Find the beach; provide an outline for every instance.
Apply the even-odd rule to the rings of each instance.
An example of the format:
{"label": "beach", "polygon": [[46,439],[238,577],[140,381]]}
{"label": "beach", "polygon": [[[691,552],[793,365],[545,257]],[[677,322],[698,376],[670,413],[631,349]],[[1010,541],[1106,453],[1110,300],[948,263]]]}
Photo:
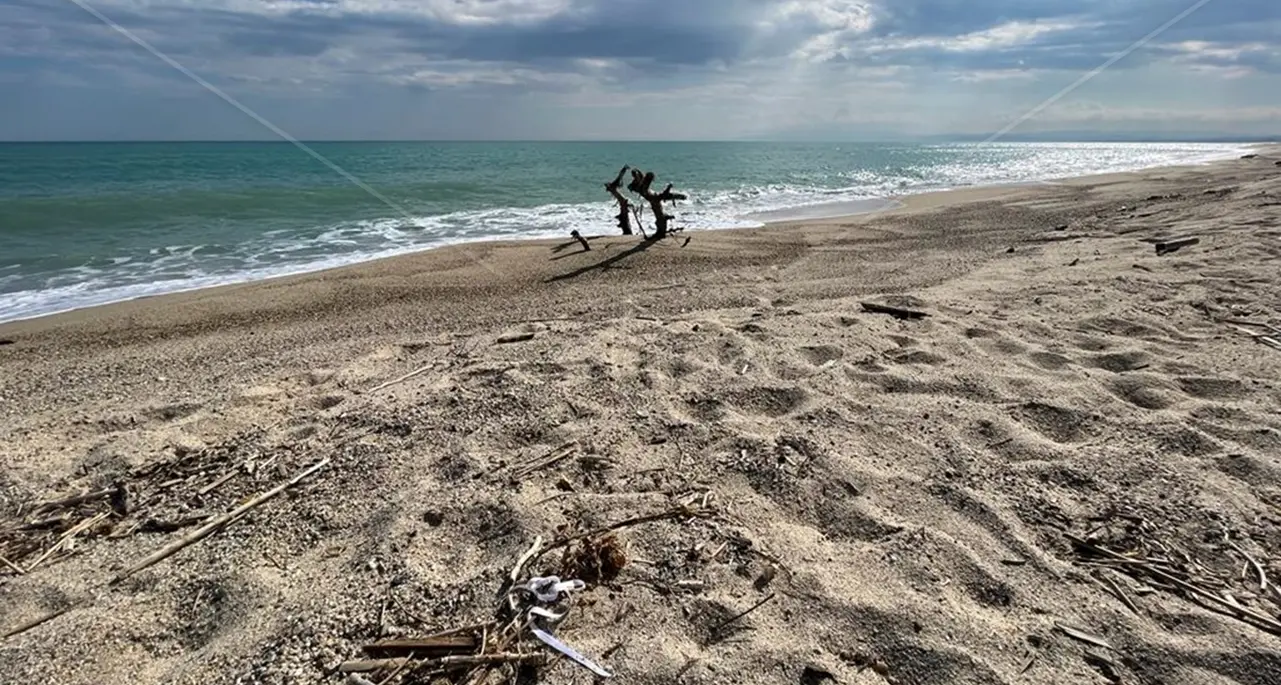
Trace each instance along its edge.
{"label": "beach", "polygon": [[[1037,184],[923,193],[871,214],[679,234],[658,243],[614,236],[590,239],[467,243],[319,272],[146,298],[0,325],[0,543],[23,553],[0,564],[0,633],[57,615],[0,641],[0,681],[57,683],[343,683],[335,669],[377,638],[424,635],[489,619],[504,577],[537,536],[547,541],[663,512],[686,513],[617,529],[628,560],[619,577],[576,593],[558,636],[613,672],[620,683],[814,683],[980,684],[1129,682],[1260,685],[1281,682],[1281,635],[1274,633],[1281,597],[1258,580],[1281,578],[1281,327],[1281,238],[1281,150],[1272,145],[1247,158]],[[307,479],[175,555],[112,583],[112,578],[209,520],[323,462]],[[590,682],[591,673],[561,659],[541,668],[544,682]],[[39,503],[126,487],[127,507],[110,495],[52,509]],[[559,571],[559,551],[533,562],[538,573]],[[1215,601],[1184,587],[1213,588]]]}

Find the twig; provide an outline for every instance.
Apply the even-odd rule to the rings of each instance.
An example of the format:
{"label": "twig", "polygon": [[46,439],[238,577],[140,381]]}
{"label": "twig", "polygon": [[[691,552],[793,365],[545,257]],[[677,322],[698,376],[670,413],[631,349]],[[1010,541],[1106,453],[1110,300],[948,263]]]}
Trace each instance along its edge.
{"label": "twig", "polygon": [[1157,255],[1162,255],[1174,252],[1184,247],[1195,245],[1200,242],[1200,238],[1186,238],[1154,243],[1155,251]]}
{"label": "twig", "polygon": [[551,551],[568,545],[579,540],[594,537],[623,528],[650,522],[688,517],[703,517],[710,516],[710,512],[706,510],[697,510],[681,506],[667,511],[654,514],[630,518],[589,531],[556,539],[548,545],[544,552]]}
{"label": "twig", "polygon": [[364,393],[374,393],[395,385],[404,382],[433,369],[438,362],[434,361],[430,363],[394,379],[386,382],[368,390]]}
{"label": "twig", "polygon": [[1260,586],[1260,593],[1267,593],[1269,586],[1268,579],[1264,569],[1260,563],[1231,540],[1227,540],[1228,544],[1235,550],[1242,555],[1255,572]]}
{"label": "twig", "polygon": [[509,575],[510,582],[514,584],[518,581],[525,565],[539,554],[543,541],[542,536],[537,536],[529,548],[518,558]]}
{"label": "twig", "polygon": [[1158,568],[1149,562],[1135,560],[1098,545],[1089,542],[1074,535],[1065,533],[1066,537],[1075,544],[1083,548],[1123,562],[1141,562],[1133,566],[1166,583],[1213,604],[1221,610],[1225,610],[1243,620],[1247,618],[1255,622],[1257,627],[1281,636],[1281,623],[1270,617],[1218,596],[1178,578]]}
{"label": "twig", "polygon": [[220,515],[183,538],[161,549],[139,562],[121,572],[109,582],[115,584],[165,559],[192,544],[196,543],[242,517],[251,510],[273,498],[329,464],[331,459],[325,458],[282,484],[253,498],[230,512]]}
{"label": "twig", "polygon": [[567,458],[576,452],[579,446],[578,441],[570,441],[554,449],[546,455],[541,461],[521,467],[513,475],[514,478],[522,478],[535,472],[551,467]]}
{"label": "twig", "polygon": [[717,634],[727,626],[745,617],[757,609],[775,598],[775,594],[770,594],[746,610],[727,619],[714,627],[711,631],[713,635]]}
{"label": "twig", "polygon": [[411,664],[415,657],[415,653],[410,653],[403,664],[378,683],[378,685],[387,685]]}
{"label": "twig", "polygon": [[1138,608],[1115,580],[1109,576],[1099,572],[1095,577],[1105,584],[1106,587],[1136,615],[1142,615]]}
{"label": "twig", "polygon": [[87,518],[61,535],[58,541],[48,549],[38,558],[27,566],[27,571],[33,570],[56,552],[67,548],[71,540],[80,533],[93,527],[107,518],[108,514],[104,512]]}
{"label": "twig", "polygon": [[33,513],[39,513],[47,511],[76,505],[108,497],[117,491],[116,487],[105,489],[68,497],[57,500],[46,501],[38,505],[33,509]]}
{"label": "twig", "polygon": [[[547,654],[538,654],[497,653],[493,654],[469,655],[455,655],[420,661],[415,668],[430,667],[438,667],[447,668],[469,666],[520,663],[539,664],[547,662]],[[337,670],[341,673],[361,673],[400,668],[409,658],[352,660],[341,663]]]}
{"label": "twig", "polygon": [[237,471],[238,470],[234,469],[233,470],[211,483],[198,490],[196,494],[202,497],[217,488],[226,483],[236,475]]}
{"label": "twig", "polygon": [[477,646],[477,640],[472,636],[451,635],[419,638],[408,638],[390,639],[364,645],[362,649],[365,653],[374,656],[407,653],[411,658],[415,652],[474,650]]}
{"label": "twig", "polygon": [[11,629],[0,635],[0,639],[6,639],[17,635],[32,629],[44,623],[54,619],[70,611],[76,605],[72,605],[67,607],[45,614],[18,625]]}
{"label": "twig", "polygon": [[919,311],[867,302],[860,303],[864,310],[873,313],[886,314],[901,319],[910,320],[921,319],[929,316],[927,313]]}
{"label": "twig", "polygon": [[11,569],[18,575],[25,575],[27,571],[13,562],[2,556],[0,556],[0,562]]}

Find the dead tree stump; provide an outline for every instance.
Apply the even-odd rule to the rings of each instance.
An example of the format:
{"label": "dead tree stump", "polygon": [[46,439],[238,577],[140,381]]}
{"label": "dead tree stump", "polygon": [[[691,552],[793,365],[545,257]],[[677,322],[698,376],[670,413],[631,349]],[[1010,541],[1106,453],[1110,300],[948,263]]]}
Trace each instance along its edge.
{"label": "dead tree stump", "polygon": [[618,226],[624,235],[633,235],[631,224],[631,201],[621,193],[620,189],[624,175],[630,167],[624,166],[613,181],[605,184],[605,188],[614,198],[618,204],[619,210],[617,217]]}
{"label": "dead tree stump", "polygon": [[629,190],[643,198],[648,202],[655,218],[655,231],[651,238],[656,240],[665,238],[668,232],[668,222],[676,217],[666,213],[662,203],[688,199],[686,194],[674,192],[670,183],[660,192],[653,192],[652,187],[656,175],[652,172],[642,172],[637,169],[631,169],[632,179],[628,186]]}

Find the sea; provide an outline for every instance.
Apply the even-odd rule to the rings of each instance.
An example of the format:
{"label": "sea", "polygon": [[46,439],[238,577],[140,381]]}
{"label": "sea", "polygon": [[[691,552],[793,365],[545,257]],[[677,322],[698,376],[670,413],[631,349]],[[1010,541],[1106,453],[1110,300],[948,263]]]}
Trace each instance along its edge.
{"label": "sea", "polygon": [[317,270],[468,241],[564,237],[574,228],[588,235],[616,233],[615,210],[603,186],[625,164],[656,172],[659,184],[670,182],[690,199],[676,206],[674,225],[691,229],[733,229],[785,218],[844,214],[875,207],[912,193],[988,184],[1035,183],[1057,178],[1231,158],[1247,151],[1246,144],[1048,143],[979,144],[552,142],[319,142],[300,147],[288,142],[131,143],[0,143],[0,321],[16,320],[128,299]]}

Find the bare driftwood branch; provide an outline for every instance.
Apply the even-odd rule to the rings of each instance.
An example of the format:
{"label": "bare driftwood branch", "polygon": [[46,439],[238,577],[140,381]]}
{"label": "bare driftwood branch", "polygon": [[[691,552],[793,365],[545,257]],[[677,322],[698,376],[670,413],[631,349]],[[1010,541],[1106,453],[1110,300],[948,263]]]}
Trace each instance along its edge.
{"label": "bare driftwood branch", "polygon": [[242,517],[251,510],[263,504],[328,465],[332,459],[326,458],[302,471],[289,480],[253,498],[231,511],[217,517],[181,539],[159,550],[116,575],[109,583],[115,584],[169,557],[187,547],[207,537]]}
{"label": "bare driftwood branch", "polygon": [[[630,200],[620,192],[623,179],[630,166],[623,166],[614,180],[605,184],[605,189],[613,196],[619,207],[619,212],[616,216],[618,226],[624,235],[633,235],[633,230],[631,225],[632,209]],[[590,249],[580,237],[580,242],[584,242],[585,251]]]}
{"label": "bare driftwood branch", "polygon": [[17,635],[32,629],[44,623],[54,619],[70,611],[75,606],[74,605],[44,614],[20,624],[4,632],[0,637],[0,639],[6,639]]}
{"label": "bare driftwood branch", "polygon": [[110,496],[117,491],[117,487],[109,488],[41,503],[33,509],[33,513],[40,513],[77,505],[99,499],[104,499]]}
{"label": "bare driftwood branch", "polygon": [[392,639],[364,645],[362,651],[373,656],[405,655],[414,653],[425,654],[436,652],[471,651],[479,647],[479,642],[475,637],[467,635],[450,636]]}
{"label": "bare driftwood branch", "polygon": [[886,314],[900,319],[909,320],[923,319],[929,315],[925,312],[878,304],[870,302],[860,302],[862,308],[866,311],[874,313]]}
{"label": "bare driftwood branch", "polygon": [[655,174],[651,172],[643,172],[637,169],[631,170],[632,179],[628,186],[629,190],[644,198],[650,207],[655,219],[655,230],[653,235],[648,237],[657,240],[666,237],[669,229],[668,222],[676,217],[666,213],[662,203],[689,199],[687,195],[673,191],[670,183],[660,192],[654,192],[652,186],[655,180]]}
{"label": "bare driftwood branch", "polygon": [[775,594],[770,594],[749,608],[719,623],[710,631],[712,635],[718,634],[725,628],[750,614],[768,602],[775,598]]}
{"label": "bare driftwood branch", "polygon": [[698,509],[685,506],[679,506],[672,509],[654,514],[630,518],[589,531],[559,538],[551,542],[543,551],[545,553],[568,545],[579,540],[597,537],[606,533],[623,528],[650,522],[695,517],[706,517],[711,516],[711,511],[706,509]]}
{"label": "bare driftwood branch", "polygon": [[365,392],[370,393],[377,392],[408,380],[427,372],[435,367],[437,362],[433,361],[434,362],[418,368],[392,380],[385,382]]}
{"label": "bare driftwood branch", "polygon": [[1195,245],[1200,242],[1200,238],[1186,238],[1154,243],[1155,251],[1157,255],[1163,255],[1177,251],[1184,247]]}
{"label": "bare driftwood branch", "polygon": [[[415,664],[415,669],[432,668],[454,668],[487,665],[509,664],[513,663],[542,664],[547,662],[547,654],[538,654],[494,653],[495,654],[455,655],[423,660]],[[339,665],[338,672],[348,673],[373,672],[400,668],[411,659],[405,658],[350,660]]]}
{"label": "bare driftwood branch", "polygon": [[582,247],[584,251],[590,251],[591,247],[588,241],[583,237],[579,231],[575,229],[571,231],[571,237],[578,241]]}

